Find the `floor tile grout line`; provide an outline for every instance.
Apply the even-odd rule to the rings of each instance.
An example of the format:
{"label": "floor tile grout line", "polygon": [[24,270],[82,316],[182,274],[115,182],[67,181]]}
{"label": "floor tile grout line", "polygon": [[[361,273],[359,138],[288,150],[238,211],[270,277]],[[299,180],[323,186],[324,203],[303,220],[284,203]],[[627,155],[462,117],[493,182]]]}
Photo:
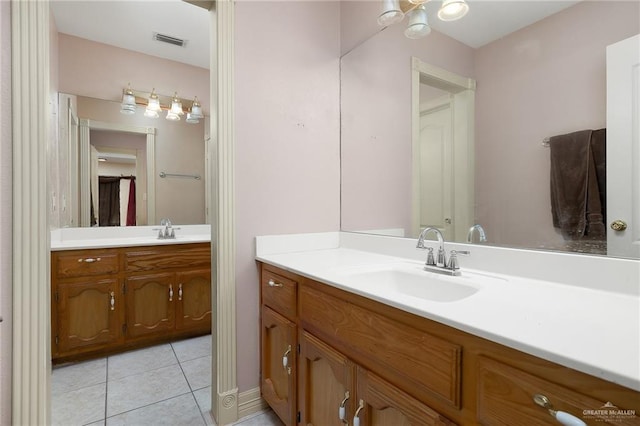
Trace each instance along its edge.
{"label": "floor tile grout line", "polygon": [[105,418],[105,421],[114,417],[140,409],[149,407],[159,403],[165,402],[175,398],[181,397],[185,395],[192,394],[192,392],[186,392],[176,395],[160,400],[152,402],[147,404],[114,414]]}
{"label": "floor tile grout line", "polygon": [[105,371],[106,376],[105,377],[105,396],[104,417],[104,426],[106,426],[107,422],[108,399],[109,383],[108,376],[109,378],[109,359],[108,355],[105,359],[106,366]]}

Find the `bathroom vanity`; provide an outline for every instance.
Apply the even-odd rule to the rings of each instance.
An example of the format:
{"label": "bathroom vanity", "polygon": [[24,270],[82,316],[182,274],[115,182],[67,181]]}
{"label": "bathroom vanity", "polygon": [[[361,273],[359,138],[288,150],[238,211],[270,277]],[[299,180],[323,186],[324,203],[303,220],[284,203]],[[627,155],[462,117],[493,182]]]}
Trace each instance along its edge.
{"label": "bathroom vanity", "polygon": [[[106,247],[54,250],[51,254],[51,282],[52,358],[55,363],[102,355],[180,338],[211,333],[211,254],[209,242],[170,241],[139,241],[120,239],[120,246],[111,241]],[[90,240],[86,245],[101,245],[101,240]]]}
{"label": "bathroom vanity", "polygon": [[[520,321],[542,327],[550,319],[530,317],[527,311],[511,318],[513,311],[499,307],[508,297],[491,308],[498,323],[505,322],[504,329],[516,328],[514,339],[484,325],[483,291],[487,294],[503,284],[487,280],[477,287],[477,293],[440,296],[438,301],[417,302],[398,293],[394,296],[393,283],[389,283],[387,293],[377,291],[374,275],[366,275],[371,283],[356,283],[363,271],[383,276],[389,270],[383,262],[412,265],[411,261],[348,249],[327,247],[317,251],[297,247],[288,254],[258,254],[260,266],[261,334],[261,394],[286,425],[418,425],[478,424],[489,425],[525,425],[560,424],[550,414],[549,408],[591,424],[640,424],[640,396],[635,353],[627,352],[628,377],[619,378],[604,365],[601,372],[590,370],[553,336],[536,345]],[[601,334],[583,335],[576,329],[575,346],[606,344]],[[474,296],[477,302],[477,328],[450,325],[457,316],[474,315]],[[593,351],[610,356],[617,350],[626,350],[623,345],[617,348],[593,347]],[[536,395],[548,403],[546,408],[533,402]],[[447,313],[440,322],[438,308]],[[456,304],[466,304],[458,315]],[[554,316],[554,308],[550,305],[547,315]],[[540,282],[540,292],[548,291]],[[559,318],[567,323],[571,328],[571,320]],[[457,285],[453,280],[443,284]],[[520,286],[515,280],[510,286]],[[557,334],[566,332],[559,328]]]}

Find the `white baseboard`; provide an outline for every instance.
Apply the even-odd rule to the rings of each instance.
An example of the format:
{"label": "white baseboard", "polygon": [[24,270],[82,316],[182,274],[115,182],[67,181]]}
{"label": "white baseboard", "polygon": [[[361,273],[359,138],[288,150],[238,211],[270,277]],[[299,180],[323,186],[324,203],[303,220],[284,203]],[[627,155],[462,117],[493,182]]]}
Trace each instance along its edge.
{"label": "white baseboard", "polygon": [[257,387],[246,391],[238,393],[238,418],[241,419],[244,417],[260,412],[264,410],[268,407],[267,403],[261,398],[260,389],[261,388]]}

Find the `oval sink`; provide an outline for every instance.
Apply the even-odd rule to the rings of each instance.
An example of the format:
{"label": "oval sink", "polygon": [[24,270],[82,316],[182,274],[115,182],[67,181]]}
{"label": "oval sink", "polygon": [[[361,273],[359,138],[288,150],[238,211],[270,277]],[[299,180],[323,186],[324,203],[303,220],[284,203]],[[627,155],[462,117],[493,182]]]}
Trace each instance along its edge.
{"label": "oval sink", "polygon": [[438,302],[452,302],[460,300],[475,294],[480,288],[468,284],[456,282],[462,280],[461,277],[455,277],[441,276],[425,271],[421,267],[411,266],[401,266],[395,265],[391,266],[362,269],[343,270],[338,272],[347,284],[356,285],[368,290],[383,294],[391,292],[422,299]]}

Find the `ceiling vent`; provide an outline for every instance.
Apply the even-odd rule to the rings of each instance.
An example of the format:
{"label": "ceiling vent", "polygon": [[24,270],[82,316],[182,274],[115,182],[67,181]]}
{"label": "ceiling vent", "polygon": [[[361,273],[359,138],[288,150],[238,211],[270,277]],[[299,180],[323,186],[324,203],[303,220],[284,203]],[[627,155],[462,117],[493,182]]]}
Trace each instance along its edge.
{"label": "ceiling vent", "polygon": [[185,47],[187,42],[186,40],[181,39],[163,34],[159,33],[153,33],[153,39],[157,41],[166,43],[181,47]]}

